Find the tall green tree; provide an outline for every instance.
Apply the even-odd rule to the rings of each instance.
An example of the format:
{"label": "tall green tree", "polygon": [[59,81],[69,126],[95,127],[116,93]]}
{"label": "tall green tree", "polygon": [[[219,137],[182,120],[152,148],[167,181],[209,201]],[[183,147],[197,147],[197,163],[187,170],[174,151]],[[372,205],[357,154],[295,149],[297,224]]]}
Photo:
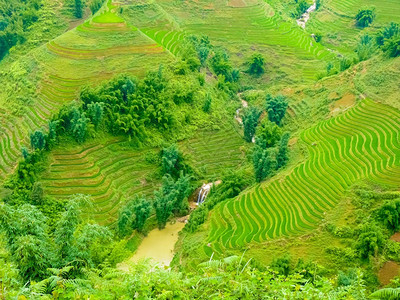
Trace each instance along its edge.
{"label": "tall green tree", "polygon": [[274,97],[267,95],[266,98],[266,107],[268,114],[269,119],[270,121],[275,123],[280,126],[283,118],[285,116],[288,105],[288,101],[287,98],[281,95]]}
{"label": "tall green tree", "polygon": [[128,202],[122,209],[119,214],[118,221],[118,226],[119,232],[121,236],[125,236],[131,234],[133,229],[137,229],[140,232],[142,232],[146,221],[151,213],[152,205],[150,201],[143,197],[137,197]]}
{"label": "tall green tree", "polygon": [[258,126],[257,125],[256,132],[256,144],[262,148],[264,149],[267,148],[274,147],[281,137],[281,130],[279,126],[272,122],[267,119],[269,118],[264,118]]}
{"label": "tall green tree", "polygon": [[244,135],[244,139],[248,142],[252,142],[253,138],[255,135],[256,129],[261,112],[258,108],[254,107],[252,107],[244,109],[243,118]]}
{"label": "tall green tree", "polygon": [[42,150],[44,149],[46,145],[46,141],[47,137],[46,134],[44,134],[42,130],[36,130],[35,132],[30,135],[30,140],[31,146],[33,150]]}
{"label": "tall green tree", "polygon": [[257,182],[260,182],[272,174],[272,173],[276,168],[276,157],[275,149],[272,148],[268,149],[261,149],[263,148],[257,146],[254,151],[253,156],[253,164],[255,172],[255,178]]}
{"label": "tall green tree", "polygon": [[87,113],[92,123],[95,127],[96,130],[103,118],[104,113],[103,104],[102,102],[98,102],[94,103],[93,102],[87,105]]}
{"label": "tall green tree", "polygon": [[82,0],[74,0],[74,14],[76,18],[82,18],[83,14],[83,5]]}
{"label": "tall green tree", "polygon": [[279,169],[283,167],[287,164],[289,158],[288,155],[289,151],[288,146],[289,139],[290,137],[289,133],[284,133],[282,136],[280,141],[276,158],[276,168]]}
{"label": "tall green tree", "polygon": [[399,230],[400,228],[400,199],[394,199],[396,200],[391,200],[387,201],[378,209],[377,214],[379,220],[382,221],[385,226],[390,230],[394,232]]}
{"label": "tall green tree", "polygon": [[170,175],[175,178],[178,178],[181,171],[187,171],[187,168],[184,162],[183,155],[179,150],[176,144],[173,144],[170,146],[162,149],[161,153],[161,164],[163,175],[169,174]]}

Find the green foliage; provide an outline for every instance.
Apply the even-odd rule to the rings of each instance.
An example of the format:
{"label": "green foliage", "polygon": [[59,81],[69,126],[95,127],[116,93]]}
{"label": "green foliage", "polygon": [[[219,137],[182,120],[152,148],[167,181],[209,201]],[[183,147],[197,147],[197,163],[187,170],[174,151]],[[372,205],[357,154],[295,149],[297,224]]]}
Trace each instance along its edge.
{"label": "green foliage", "polygon": [[288,106],[288,102],[287,98],[281,95],[274,97],[268,94],[266,97],[266,109],[268,113],[268,116],[270,121],[275,123],[280,126],[283,118],[284,118]]}
{"label": "green foliage", "polygon": [[385,41],[384,45],[382,46],[382,50],[386,52],[390,57],[396,57],[400,56],[400,34],[397,35]]}
{"label": "green foliage", "polygon": [[259,53],[256,53],[252,55],[248,63],[249,67],[248,71],[250,75],[255,75],[259,76],[265,72],[265,60],[263,56]]}
{"label": "green foliage", "polygon": [[287,256],[286,256],[274,260],[271,264],[271,268],[279,274],[281,274],[287,276],[289,275],[290,269],[290,258]]}
{"label": "green foliage", "polygon": [[83,5],[82,0],[74,0],[74,14],[76,18],[82,18],[83,14]]}
{"label": "green foliage", "polygon": [[204,101],[203,107],[203,111],[207,113],[210,111],[212,102],[212,99],[210,94],[207,94]]}
{"label": "green foliage", "polygon": [[39,20],[39,11],[42,5],[40,0],[25,1],[11,0],[1,0],[0,3],[0,60],[6,55],[10,48],[11,48],[19,43],[24,43],[29,32],[30,26]]}
{"label": "green foliage", "polygon": [[93,15],[101,8],[104,2],[104,0],[92,0],[89,6],[91,11]]}
{"label": "green foliage", "polygon": [[193,35],[189,35],[186,39],[192,44],[199,60],[201,65],[204,66],[209,56],[210,51],[212,50],[212,46],[209,40],[208,36],[204,35],[199,36]]}
{"label": "green foliage", "polygon": [[73,112],[73,117],[71,120],[71,124],[72,134],[77,142],[79,143],[83,143],[86,139],[88,135],[88,130],[90,119],[86,117],[86,114],[77,109],[76,108]]}
{"label": "green foliage", "polygon": [[256,132],[256,129],[261,112],[258,108],[254,107],[249,107],[251,108],[245,108],[243,111],[243,118],[244,135],[244,139],[248,142],[252,142]]}
{"label": "green foliage", "polygon": [[96,129],[97,129],[103,118],[104,113],[103,104],[98,102],[94,103],[93,102],[87,105],[87,113],[90,120],[92,122]]}
{"label": "green foliage", "polygon": [[374,42],[372,37],[367,34],[362,36],[361,36],[360,40],[355,50],[358,56],[359,61],[363,61],[369,59],[375,51],[375,47]]}
{"label": "green foliage", "polygon": [[360,9],[355,17],[357,25],[361,27],[368,27],[373,22],[376,17],[375,10],[373,9]]}
{"label": "green foliage", "polygon": [[391,300],[395,300],[400,298],[400,288],[385,288],[378,290],[371,294],[370,297],[373,299],[380,299]]}
{"label": "green foliage", "polygon": [[46,144],[47,137],[43,132],[42,130],[36,130],[35,132],[30,135],[30,140],[31,146],[33,150],[42,150],[45,148]]}
{"label": "green foliage", "polygon": [[400,228],[400,199],[394,199],[396,200],[391,200],[387,201],[378,209],[377,214],[378,220],[380,220],[387,228],[393,232],[398,231]]}
{"label": "green foliage", "polygon": [[133,229],[137,229],[140,232],[142,232],[146,221],[150,215],[152,205],[150,201],[143,197],[136,197],[127,203],[121,210],[119,214],[118,221],[118,229],[121,236],[131,235]]}
{"label": "green foliage", "polygon": [[322,3],[322,0],[316,0],[315,2],[316,6],[316,10],[317,10],[321,7]]}
{"label": "green foliage", "polygon": [[368,259],[372,256],[376,256],[382,249],[384,245],[384,237],[379,227],[375,225],[371,224],[366,224],[361,228],[361,232],[358,238],[356,243],[356,247],[360,254],[361,258]]}
{"label": "green foliage", "polygon": [[237,82],[239,79],[239,72],[238,70],[233,68],[229,59],[229,57],[228,53],[224,50],[220,48],[214,50],[214,55],[211,57],[210,62],[211,67],[217,76],[223,76],[224,80],[224,81],[231,82]]}
{"label": "green foliage", "polygon": [[170,146],[162,149],[160,153],[162,171],[163,175],[167,174],[175,178],[179,177],[181,171],[187,171],[187,166],[185,165],[183,155],[179,150],[176,144],[173,144]]}
{"label": "green foliage", "polygon": [[276,157],[277,162],[276,163],[276,168],[279,169],[285,166],[287,163],[289,159],[288,154],[289,153],[288,144],[290,136],[289,133],[284,133],[281,138],[280,142],[279,143],[278,151]]}
{"label": "green foliage", "polygon": [[279,126],[272,122],[267,119],[269,118],[264,118],[257,128],[256,129],[256,136],[255,140],[257,145],[262,148],[267,148],[274,147],[281,137],[281,130]]}
{"label": "green foliage", "polygon": [[348,69],[352,64],[352,60],[348,58],[344,57],[342,57],[339,62],[339,67],[340,71],[344,71]]}
{"label": "green foliage", "polygon": [[154,192],[155,199],[154,200],[154,205],[156,212],[157,221],[160,229],[164,228],[169,218],[173,213],[176,215],[186,215],[189,209],[189,205],[187,199],[189,195],[191,190],[190,185],[190,177],[186,175],[185,177],[181,171],[180,177],[176,181],[169,175],[164,176],[162,186],[159,190]]}
{"label": "green foliage", "polygon": [[344,272],[340,271],[338,275],[337,282],[338,286],[351,286],[357,279],[357,274],[356,270],[352,269],[351,269],[346,272]]}
{"label": "green foliage", "polygon": [[43,200],[44,196],[44,193],[42,185],[40,182],[35,182],[33,185],[32,191],[31,194],[31,200],[32,204],[37,205],[41,204]]}
{"label": "green foliage", "polygon": [[257,147],[254,149],[253,158],[253,163],[255,174],[255,178],[257,182],[260,182],[266,178],[271,175],[276,168],[276,153],[275,149],[262,149],[261,147]]}
{"label": "green foliage", "polygon": [[306,0],[300,0],[295,2],[297,2],[296,10],[293,12],[292,13],[292,17],[297,19],[301,17],[307,10],[309,7],[308,2],[307,4]]}
{"label": "green foliage", "polygon": [[383,46],[386,40],[388,40],[396,36],[400,35],[400,25],[397,23],[391,22],[390,24],[379,31],[376,36],[376,42],[379,46]]}

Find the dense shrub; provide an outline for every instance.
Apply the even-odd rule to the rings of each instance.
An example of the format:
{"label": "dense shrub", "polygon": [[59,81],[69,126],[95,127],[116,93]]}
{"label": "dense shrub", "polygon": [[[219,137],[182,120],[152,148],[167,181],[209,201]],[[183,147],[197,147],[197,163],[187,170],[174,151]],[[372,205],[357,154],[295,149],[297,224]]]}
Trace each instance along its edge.
{"label": "dense shrub", "polygon": [[281,95],[274,97],[268,94],[266,97],[266,109],[268,113],[269,120],[272,122],[276,123],[277,125],[281,125],[282,120],[285,116],[288,105],[288,101],[287,98]]}
{"label": "dense shrub", "polygon": [[376,12],[372,9],[362,9],[361,11],[360,9],[355,17],[357,25],[361,27],[368,27],[374,20],[376,16],[375,13]]}
{"label": "dense shrub", "polygon": [[253,54],[248,62],[249,67],[248,70],[249,74],[258,76],[264,73],[265,71],[265,60],[263,56],[259,53],[254,53],[256,54]]}

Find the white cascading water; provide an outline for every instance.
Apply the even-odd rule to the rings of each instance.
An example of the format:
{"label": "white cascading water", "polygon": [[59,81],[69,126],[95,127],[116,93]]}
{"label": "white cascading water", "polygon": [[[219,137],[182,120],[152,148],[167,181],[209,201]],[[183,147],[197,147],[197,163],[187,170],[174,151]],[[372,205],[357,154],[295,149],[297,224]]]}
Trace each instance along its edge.
{"label": "white cascading water", "polygon": [[210,190],[213,185],[213,183],[206,183],[208,184],[203,184],[198,194],[197,201],[197,205],[198,205],[202,204],[205,200],[207,196],[210,191]]}

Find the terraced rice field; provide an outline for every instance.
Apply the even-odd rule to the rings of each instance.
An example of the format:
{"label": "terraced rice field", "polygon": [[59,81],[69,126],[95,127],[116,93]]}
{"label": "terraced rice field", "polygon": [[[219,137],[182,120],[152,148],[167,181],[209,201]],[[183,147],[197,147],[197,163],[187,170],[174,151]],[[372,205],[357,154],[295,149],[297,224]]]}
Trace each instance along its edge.
{"label": "terraced rice field", "polygon": [[151,175],[155,172],[157,166],[149,164],[145,160],[146,151],[133,150],[129,147],[124,145],[125,140],[121,138],[111,138],[102,143],[95,142],[83,146],[79,146],[68,149],[62,148],[52,151],[49,168],[42,175],[42,180],[46,193],[52,196],[64,199],[78,193],[90,195],[94,205],[86,212],[101,224],[113,224],[117,216],[117,212],[124,201],[135,194],[149,195],[159,186],[159,181],[151,179]]}
{"label": "terraced rice field", "polygon": [[[400,187],[400,112],[390,107],[369,100],[365,100],[354,108],[339,116],[322,122],[315,126],[303,132],[301,136],[302,141],[308,145],[309,157],[305,162],[297,166],[285,177],[268,181],[239,196],[235,200],[221,203],[213,212],[210,223],[211,228],[208,240],[213,246],[213,250],[219,252],[223,248],[236,248],[251,242],[260,242],[279,237],[291,235],[298,235],[316,227],[326,212],[337,205],[346,190],[355,183],[364,179],[371,179],[382,184]],[[210,252],[210,247],[205,247],[206,254]]]}
{"label": "terraced rice field", "polygon": [[[321,43],[328,47],[339,51],[344,54],[354,54],[354,49],[357,42],[357,36],[367,32],[374,31],[391,22],[400,22],[400,2],[395,0],[385,0],[377,2],[370,0],[366,1],[356,0],[349,0],[339,1],[329,0],[324,2],[320,10],[313,14],[306,27],[307,31],[311,33],[321,33],[323,37]],[[376,18],[371,27],[364,30],[356,26],[354,18],[358,10],[367,7],[374,7],[376,10]]]}
{"label": "terraced rice field", "polygon": [[[109,10],[105,10],[75,29],[68,32],[29,54],[31,60],[37,63],[41,77],[37,85],[36,95],[24,107],[24,113],[19,117],[11,115],[5,110],[0,112],[0,180],[4,180],[13,170],[21,156],[21,146],[29,146],[29,133],[45,125],[53,114],[57,113],[62,106],[76,99],[80,89],[84,85],[93,84],[111,77],[115,74],[125,72],[140,76],[144,75],[149,69],[158,67],[159,63],[169,61],[172,57],[158,44],[144,35],[135,28],[127,25],[122,19]],[[26,96],[21,94],[21,98]]]}
{"label": "terraced rice field", "polygon": [[201,177],[211,180],[221,179],[221,176],[225,171],[232,170],[243,164],[245,159],[244,152],[245,151],[240,148],[245,144],[235,125],[226,124],[221,130],[215,131],[204,130],[196,134],[195,138],[184,141],[180,145],[181,150],[188,156],[190,162],[199,172]]}

